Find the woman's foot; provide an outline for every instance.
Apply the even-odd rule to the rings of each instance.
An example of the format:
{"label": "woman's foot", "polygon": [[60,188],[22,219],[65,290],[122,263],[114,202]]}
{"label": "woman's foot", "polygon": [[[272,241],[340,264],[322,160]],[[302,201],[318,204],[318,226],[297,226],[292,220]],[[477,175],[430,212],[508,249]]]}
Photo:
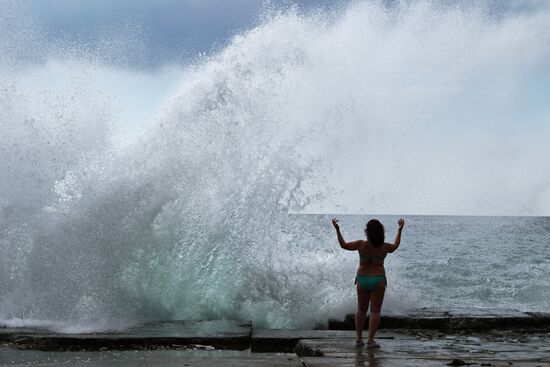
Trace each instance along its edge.
{"label": "woman's foot", "polygon": [[374,341],[368,341],[366,345],[367,345],[367,348],[372,349],[376,348],[380,348],[380,345]]}
{"label": "woman's foot", "polygon": [[356,340],[355,345],[356,348],[360,348],[366,344],[361,340]]}

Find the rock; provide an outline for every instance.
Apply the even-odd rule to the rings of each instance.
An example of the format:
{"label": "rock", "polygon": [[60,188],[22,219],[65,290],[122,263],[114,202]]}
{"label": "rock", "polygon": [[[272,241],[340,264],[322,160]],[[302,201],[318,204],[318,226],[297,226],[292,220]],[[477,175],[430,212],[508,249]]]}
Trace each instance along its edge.
{"label": "rock", "polygon": [[451,366],[460,366],[469,365],[469,364],[460,359],[454,359],[454,360],[446,365]]}
{"label": "rock", "polygon": [[[510,309],[465,309],[444,310],[433,308],[424,308],[407,315],[382,315],[379,329],[425,329],[438,330],[443,332],[466,331],[508,330],[531,329],[546,331],[550,331],[550,314],[542,313],[526,313]],[[354,314],[347,314],[343,320],[329,319],[328,325],[330,330],[355,330]]]}
{"label": "rock", "polygon": [[197,349],[211,351],[215,350],[216,349],[212,346],[206,345],[192,344],[194,345],[190,345],[195,349]]}

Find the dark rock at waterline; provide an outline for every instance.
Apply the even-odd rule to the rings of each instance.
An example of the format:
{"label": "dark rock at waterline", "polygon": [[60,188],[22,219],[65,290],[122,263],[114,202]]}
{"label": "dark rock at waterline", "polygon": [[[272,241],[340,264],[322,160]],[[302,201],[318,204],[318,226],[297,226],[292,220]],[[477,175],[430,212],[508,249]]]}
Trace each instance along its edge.
{"label": "dark rock at waterline", "polygon": [[461,359],[455,359],[449,363],[446,364],[449,366],[459,366],[470,365],[470,363],[467,363]]}
{"label": "dark rock at waterline", "polygon": [[[526,313],[515,310],[507,309],[467,309],[445,310],[433,308],[424,308],[410,315],[383,315],[381,318],[380,329],[427,329],[438,330],[447,332],[456,331],[479,331],[496,329],[499,330],[522,329],[534,329],[544,331],[550,330],[550,314],[540,313]],[[334,330],[355,330],[354,314],[348,314],[343,320],[329,319],[329,329]],[[368,319],[365,325],[368,326]]]}

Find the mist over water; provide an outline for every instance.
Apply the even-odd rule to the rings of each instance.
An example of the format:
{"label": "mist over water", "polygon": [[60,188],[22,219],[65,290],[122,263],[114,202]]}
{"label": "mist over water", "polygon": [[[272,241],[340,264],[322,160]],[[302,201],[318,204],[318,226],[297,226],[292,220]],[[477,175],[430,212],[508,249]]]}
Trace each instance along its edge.
{"label": "mist over water", "polygon": [[[295,8],[267,14],[259,26],[236,36],[224,50],[183,67],[174,92],[162,101],[145,129],[123,146],[113,132],[133,125],[119,116],[115,93],[96,79],[111,66],[108,41],[96,53],[61,43],[55,50],[41,53],[45,63],[18,69],[14,61],[33,50],[16,45],[40,44],[40,30],[28,25],[24,12],[8,1],[0,29],[10,29],[0,41],[0,134],[0,319],[16,324],[49,323],[70,332],[118,327],[148,319],[250,319],[262,327],[308,327],[354,308],[353,272],[357,262],[339,250],[329,224],[291,213],[318,211],[501,214],[547,214],[550,203],[549,174],[539,156],[550,128],[537,120],[550,116],[549,108],[536,100],[544,87],[531,81],[550,72],[549,11],[492,16],[489,10],[474,6],[452,7],[421,1],[387,7],[377,2],[355,2],[344,9],[304,14]],[[388,264],[394,268],[386,305],[389,311],[400,312],[419,305],[408,278],[397,276],[404,260],[395,259]],[[60,68],[62,82],[47,90],[28,81]],[[124,44],[125,37],[139,43],[123,30],[115,38]],[[536,106],[541,113],[528,112]]]}

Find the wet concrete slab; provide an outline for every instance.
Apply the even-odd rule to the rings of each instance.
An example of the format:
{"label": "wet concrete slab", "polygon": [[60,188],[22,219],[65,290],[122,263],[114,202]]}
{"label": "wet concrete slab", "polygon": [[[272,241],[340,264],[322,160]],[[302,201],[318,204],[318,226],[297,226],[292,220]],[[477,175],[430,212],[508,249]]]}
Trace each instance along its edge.
{"label": "wet concrete slab", "polygon": [[69,366],[161,366],[216,367],[220,366],[249,367],[255,366],[278,367],[298,367],[303,366],[300,359],[294,354],[253,354],[248,351],[204,351],[200,352],[192,351],[173,351],[169,350],[163,351],[120,351],[88,352],[40,352],[25,356],[17,355],[17,351],[0,350],[0,365],[13,367],[20,366],[41,366],[46,367]]}
{"label": "wet concrete slab", "polygon": [[[378,340],[382,348],[374,350],[369,350],[365,348],[357,349],[352,341],[338,339],[310,340],[304,339],[297,344],[296,353],[301,356],[307,366],[318,366],[371,365],[368,359],[377,361],[380,366],[423,365],[437,365],[441,366],[456,359],[465,363],[491,365],[512,363],[516,365],[537,366],[550,365],[550,334],[518,334],[510,333],[506,335],[479,334],[465,335],[447,335],[436,333],[411,334],[411,333],[395,333],[393,339]],[[363,358],[364,362],[357,362],[358,358]]]}
{"label": "wet concrete slab", "polygon": [[[313,340],[324,339],[355,340],[355,331],[339,330],[287,330],[265,329],[255,329],[252,331],[251,346],[251,350],[258,353],[269,352],[292,352],[300,340],[305,339]],[[381,332],[378,338],[385,339],[394,337]]]}
{"label": "wet concrete slab", "polygon": [[[442,311],[425,309],[408,319],[413,325],[445,319],[448,324],[455,322],[457,327],[434,328],[410,327],[403,329],[388,328],[380,330],[376,337],[383,348],[370,352],[364,349],[357,350],[354,346],[355,334],[354,330],[277,330],[253,329],[251,322],[227,321],[185,321],[151,322],[122,331],[84,334],[62,334],[43,329],[15,328],[0,327],[0,365],[12,365],[41,364],[52,366],[64,364],[106,366],[116,360],[116,365],[140,365],[239,366],[263,365],[268,366],[294,366],[299,355],[303,360],[305,366],[442,366],[456,359],[471,363],[495,366],[511,362],[516,366],[550,366],[550,329],[545,329],[545,321],[550,319],[547,314],[528,314],[512,310],[465,310]],[[539,327],[520,327],[498,328],[482,322],[507,319],[516,320],[539,320]],[[480,331],[459,320],[472,319],[484,326]]]}
{"label": "wet concrete slab", "polygon": [[29,365],[51,367],[71,365],[76,366],[193,366],[197,367],[210,366],[226,366],[241,367],[258,366],[291,367],[358,366],[363,367],[444,366],[456,360],[466,365],[487,366],[511,366],[530,367],[550,365],[550,353],[548,349],[550,335],[511,335],[495,340],[494,336],[478,335],[419,335],[405,333],[393,335],[394,339],[379,339],[382,349],[371,351],[364,348],[355,349],[354,338],[301,340],[300,344],[310,344],[311,349],[318,349],[317,356],[311,356],[282,353],[254,353],[250,351],[213,350],[145,350],[123,351],[67,352],[54,352],[0,349],[0,365],[17,366]]}
{"label": "wet concrete slab", "polygon": [[[365,355],[353,358],[333,358],[311,357],[302,359],[304,367],[444,367],[448,365],[453,365],[453,361],[444,359],[422,358],[397,358],[377,357],[372,354]],[[547,364],[542,364],[539,362],[526,362],[518,361],[510,363],[509,361],[481,360],[476,360],[472,359],[462,365],[460,361],[455,365],[462,366],[472,366],[481,367],[485,366],[492,367],[547,367]]]}
{"label": "wet concrete slab", "polygon": [[219,321],[181,321],[151,322],[122,331],[95,333],[69,334],[57,333],[42,329],[14,328],[0,328],[0,343],[16,346],[20,348],[30,348],[40,350],[74,350],[141,349],[165,347],[177,348],[192,345],[206,345],[218,349],[235,349],[240,350],[249,348],[252,329],[251,322],[221,320]]}

